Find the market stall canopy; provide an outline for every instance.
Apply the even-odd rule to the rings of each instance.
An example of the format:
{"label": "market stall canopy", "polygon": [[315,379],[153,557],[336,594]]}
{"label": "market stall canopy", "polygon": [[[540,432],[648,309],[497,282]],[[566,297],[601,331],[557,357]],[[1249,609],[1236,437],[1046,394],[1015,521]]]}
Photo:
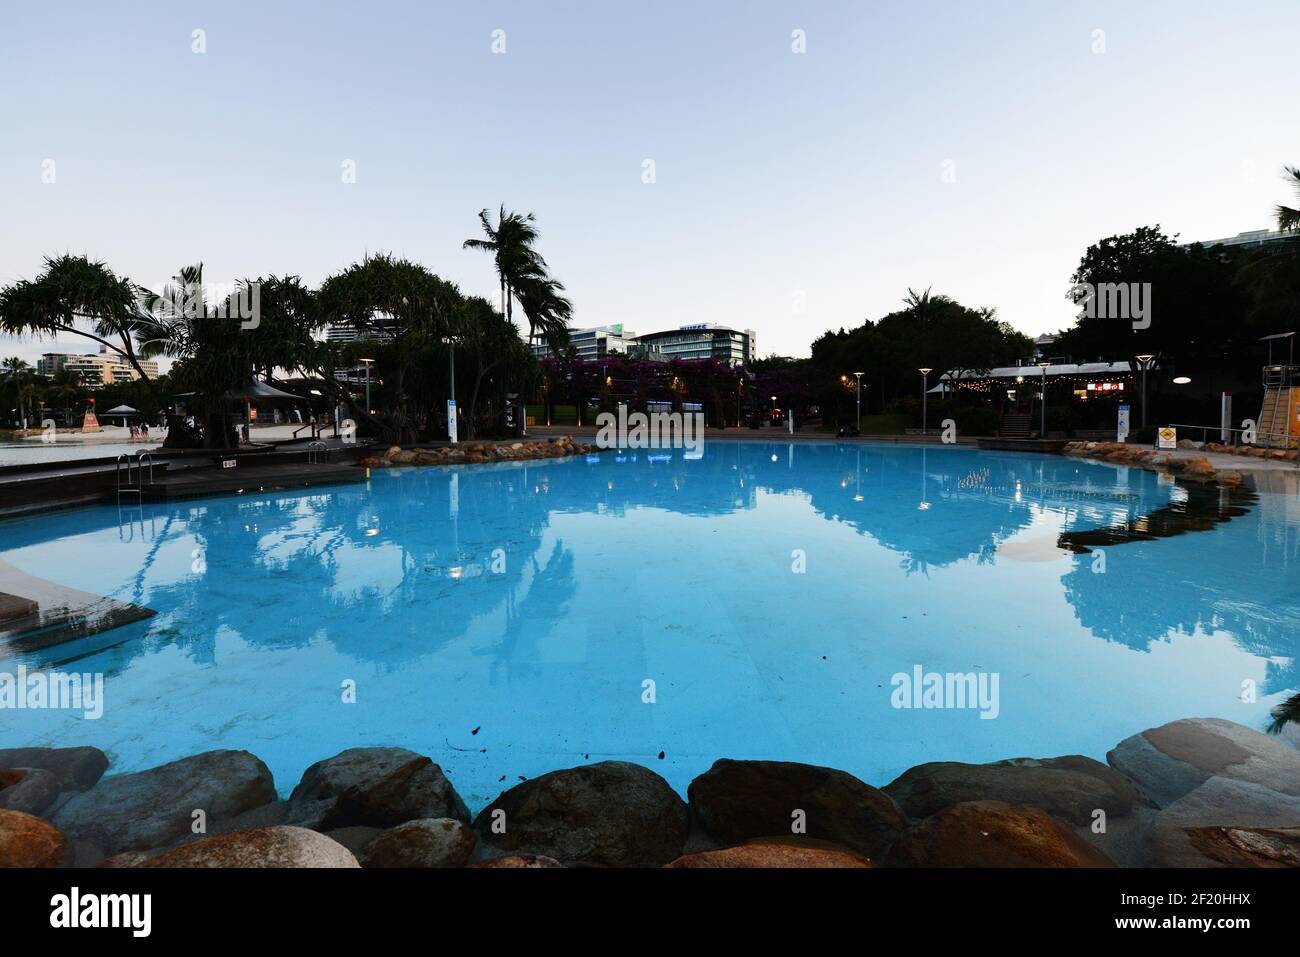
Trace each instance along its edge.
{"label": "market stall canopy", "polygon": [[120,405],[99,414],[104,415],[121,416],[140,415],[138,410],[127,405]]}
{"label": "market stall canopy", "polygon": [[[1127,360],[1114,362],[1072,363],[1053,363],[1046,368],[1047,377],[1060,376],[1110,376],[1126,374],[1134,371]],[[956,378],[961,381],[999,378],[1014,378],[1037,379],[1043,374],[1043,369],[1035,364],[993,368],[986,371],[964,370]],[[946,372],[941,379],[949,381],[955,378]],[[1159,369],[1158,365],[1152,364],[1152,369]]]}

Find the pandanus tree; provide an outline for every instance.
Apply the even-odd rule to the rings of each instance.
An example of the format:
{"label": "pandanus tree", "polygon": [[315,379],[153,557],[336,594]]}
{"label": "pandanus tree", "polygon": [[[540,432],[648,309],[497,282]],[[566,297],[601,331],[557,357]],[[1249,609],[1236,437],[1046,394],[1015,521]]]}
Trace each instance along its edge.
{"label": "pandanus tree", "polygon": [[422,348],[454,335],[460,294],[454,285],[441,279],[421,265],[384,254],[372,256],[327,279],[317,294],[319,315],[324,322],[348,323],[365,336],[386,342],[393,366],[393,384],[384,435],[400,442],[415,441],[415,428],[405,383]]}
{"label": "pandanus tree", "polygon": [[152,391],[152,381],[141,366],[136,333],[141,314],[139,302],[140,290],[126,278],[118,276],[102,262],[67,254],[45,258],[45,271],[34,280],[21,280],[0,289],[0,331],[10,334],[49,337],[73,335],[91,340],[129,364]]}

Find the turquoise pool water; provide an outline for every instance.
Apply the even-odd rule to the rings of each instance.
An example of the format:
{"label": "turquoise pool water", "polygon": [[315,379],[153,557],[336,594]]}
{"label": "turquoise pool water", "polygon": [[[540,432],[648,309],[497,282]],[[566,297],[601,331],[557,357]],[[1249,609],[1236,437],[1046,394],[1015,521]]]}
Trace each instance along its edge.
{"label": "turquoise pool water", "polygon": [[[1099,556],[1062,547],[1059,536],[1115,525],[1143,527],[1186,500],[1187,491],[1148,472],[1056,457],[899,446],[708,441],[700,458],[641,452],[498,466],[375,471],[367,484],[292,494],[255,494],[132,509],[95,508],[0,523],[0,557],[28,573],[158,610],[156,618],[3,664],[105,673],[105,711],[98,721],[59,711],[0,711],[0,746],[94,744],[111,753],[115,770],[141,769],[207,748],[248,748],[268,763],[285,793],[310,763],[353,745],[406,745],[440,762],[473,808],[523,777],[589,761],[619,758],[650,765],[681,791],[719,756],[798,760],[843,768],[876,785],[927,759],[979,760],[1078,753],[1099,757],[1123,736],[1178,717],[1213,714],[1261,728],[1270,707],[1300,684],[1300,507],[1294,495],[1263,493],[1233,520],[1172,537],[1107,543]],[[895,708],[893,675],[926,672],[998,675],[997,717],[969,708]],[[356,703],[343,702],[345,683],[355,681]]]}

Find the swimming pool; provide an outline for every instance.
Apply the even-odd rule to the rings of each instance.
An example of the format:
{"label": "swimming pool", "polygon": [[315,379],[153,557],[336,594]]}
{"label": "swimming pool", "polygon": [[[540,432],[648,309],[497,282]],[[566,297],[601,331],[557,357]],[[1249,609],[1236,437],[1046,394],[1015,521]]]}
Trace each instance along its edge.
{"label": "swimming pool", "polygon": [[[681,790],[718,757],[796,760],[842,768],[878,786],[923,760],[980,760],[1079,753],[1099,758],[1117,741],[1139,730],[1185,716],[1219,716],[1262,728],[1268,709],[1300,684],[1300,506],[1293,495],[1262,493],[1235,517],[1195,532],[1143,540],[1152,515],[1182,508],[1190,491],[1149,472],[1066,458],[941,447],[709,440],[700,457],[645,451],[501,465],[375,471],[366,485],[49,514],[0,524],[0,557],[30,574],[158,610],[157,617],[11,662],[105,674],[105,711],[98,721],[59,711],[0,711],[0,746],[93,744],[111,753],[114,771],[137,770],[212,747],[247,748],[267,762],[285,794],[309,764],[351,746],[401,745],[432,756],[475,810],[524,776],[606,758],[642,762]],[[897,707],[895,674],[997,675],[997,709]],[[1118,525],[1136,532],[1088,553],[1067,547],[1070,535]]]}

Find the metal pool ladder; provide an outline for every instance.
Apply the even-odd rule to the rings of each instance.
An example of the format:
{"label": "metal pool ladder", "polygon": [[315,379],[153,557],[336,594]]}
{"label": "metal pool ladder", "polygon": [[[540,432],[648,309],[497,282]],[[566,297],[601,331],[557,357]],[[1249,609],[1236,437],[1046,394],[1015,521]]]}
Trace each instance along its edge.
{"label": "metal pool ladder", "polygon": [[148,469],[148,480],[151,485],[154,480],[152,456],[146,451],[141,451],[133,458],[124,452],[117,457],[115,472],[117,495],[120,501],[122,494],[133,494],[142,499],[142,488],[146,465]]}
{"label": "metal pool ladder", "polygon": [[307,446],[307,464],[322,464],[327,461],[329,452],[327,444],[322,441],[317,440],[310,442]]}

